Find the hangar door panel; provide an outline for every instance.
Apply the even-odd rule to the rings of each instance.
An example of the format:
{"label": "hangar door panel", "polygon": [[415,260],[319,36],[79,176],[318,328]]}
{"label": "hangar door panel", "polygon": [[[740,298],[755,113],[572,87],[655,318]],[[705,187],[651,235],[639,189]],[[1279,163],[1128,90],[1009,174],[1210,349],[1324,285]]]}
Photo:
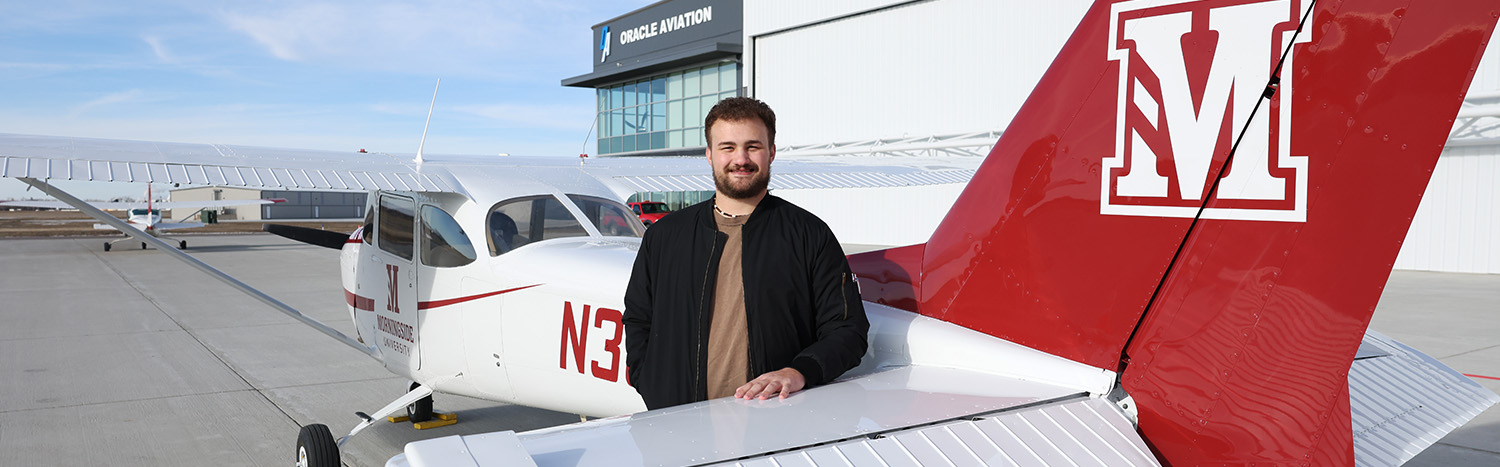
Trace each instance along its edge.
{"label": "hangar door panel", "polygon": [[[764,35],[752,31],[753,95],[773,105],[783,123],[778,127],[778,145],[836,142],[1004,129],[1088,7],[1088,2],[1074,0],[1055,2],[996,2],[980,0],[939,0],[883,9],[842,19]],[[753,12],[762,16],[778,14],[770,10]],[[747,2],[746,9],[769,8]]]}

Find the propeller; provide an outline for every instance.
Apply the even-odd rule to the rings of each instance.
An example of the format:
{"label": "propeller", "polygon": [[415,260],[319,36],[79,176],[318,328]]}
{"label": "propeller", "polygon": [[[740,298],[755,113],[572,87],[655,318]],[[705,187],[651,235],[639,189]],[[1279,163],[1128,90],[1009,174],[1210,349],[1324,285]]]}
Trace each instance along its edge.
{"label": "propeller", "polygon": [[263,224],[263,231],[301,242],[333,249],[342,249],[344,245],[350,236],[344,233],[296,226],[277,224]]}

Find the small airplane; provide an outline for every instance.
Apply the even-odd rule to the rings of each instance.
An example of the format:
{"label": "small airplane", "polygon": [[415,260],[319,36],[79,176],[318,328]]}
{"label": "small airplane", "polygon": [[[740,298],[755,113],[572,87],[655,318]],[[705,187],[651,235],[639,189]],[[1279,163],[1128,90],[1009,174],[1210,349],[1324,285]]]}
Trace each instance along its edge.
{"label": "small airplane", "polygon": [[[187,240],[165,238],[164,233],[171,230],[202,227],[206,224],[199,222],[163,222],[162,209],[198,209],[259,205],[285,202],[285,199],[231,200],[181,201],[153,201],[151,184],[147,184],[146,202],[87,202],[93,207],[105,210],[127,210],[128,214],[125,223],[131,230],[140,231],[153,236],[178,241],[178,249],[188,249]],[[14,207],[72,209],[72,205],[59,201],[0,201],[0,207]],[[130,240],[128,233],[125,237],[104,243],[104,251],[110,251],[115,243]],[[101,230],[120,230],[119,227],[109,224],[95,224],[93,228]],[[147,243],[141,242],[141,249],[147,249]]]}
{"label": "small airplane", "polygon": [[[1094,5],[979,169],[953,164],[940,174],[972,178],[928,242],[849,256],[872,324],[869,354],[838,381],[779,400],[717,399],[647,412],[626,377],[622,326],[623,292],[643,229],[621,202],[635,192],[712,188],[702,159],[601,159],[572,164],[553,158],[486,158],[365,155],[267,148],[0,135],[0,175],[23,181],[119,229],[124,224],[49,184],[48,178],[117,180],[116,171],[65,171],[66,167],[130,165],[162,182],[371,191],[365,222],[352,234],[273,228],[288,237],[340,250],[342,293],[356,330],[350,337],[138,230],[126,232],[365,354],[413,382],[410,390],[336,438],[324,423],[302,426],[296,448],[298,465],[339,465],[339,445],[379,420],[454,421],[432,410],[435,391],[604,418],[544,430],[453,436],[411,443],[387,465],[908,464],[921,462],[1116,465],[1278,464],[1299,465],[1399,465],[1499,400],[1496,395],[1430,357],[1366,328],[1487,40],[1495,30],[1496,6],[1480,1],[1385,2],[1102,0]],[[905,186],[934,178],[930,167],[781,159],[771,189]]]}

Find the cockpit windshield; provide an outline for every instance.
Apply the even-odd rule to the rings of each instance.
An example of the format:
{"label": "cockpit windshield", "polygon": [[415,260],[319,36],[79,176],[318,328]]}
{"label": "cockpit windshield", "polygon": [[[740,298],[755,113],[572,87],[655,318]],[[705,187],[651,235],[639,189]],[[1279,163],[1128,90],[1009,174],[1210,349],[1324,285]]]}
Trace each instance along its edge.
{"label": "cockpit windshield", "polygon": [[130,216],[143,216],[148,214],[158,216],[162,213],[160,209],[151,209],[151,210],[140,208],[142,209],[130,209]]}
{"label": "cockpit windshield", "polygon": [[[548,195],[540,195],[512,199],[500,202],[492,208],[487,220],[489,248],[492,256],[497,256],[527,244],[549,239],[588,236],[588,232],[567,207],[555,197]],[[596,226],[603,236],[641,237],[643,229],[639,222],[631,222],[635,217],[630,211],[618,202],[602,198],[579,195],[568,195],[569,199],[583,211],[587,221]]]}
{"label": "cockpit windshield", "polygon": [[617,202],[597,197],[569,194],[569,199],[582,210],[587,219],[596,226],[602,235],[607,236],[640,237],[644,234],[644,227],[637,217],[633,215],[629,209]]}

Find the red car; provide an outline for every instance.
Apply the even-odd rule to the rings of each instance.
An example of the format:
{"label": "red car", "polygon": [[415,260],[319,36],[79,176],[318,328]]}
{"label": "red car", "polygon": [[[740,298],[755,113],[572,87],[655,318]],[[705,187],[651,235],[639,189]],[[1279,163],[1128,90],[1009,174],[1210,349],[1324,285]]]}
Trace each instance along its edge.
{"label": "red car", "polygon": [[628,204],[643,224],[649,226],[671,212],[665,203],[659,202],[644,201],[642,202],[632,202]]}

